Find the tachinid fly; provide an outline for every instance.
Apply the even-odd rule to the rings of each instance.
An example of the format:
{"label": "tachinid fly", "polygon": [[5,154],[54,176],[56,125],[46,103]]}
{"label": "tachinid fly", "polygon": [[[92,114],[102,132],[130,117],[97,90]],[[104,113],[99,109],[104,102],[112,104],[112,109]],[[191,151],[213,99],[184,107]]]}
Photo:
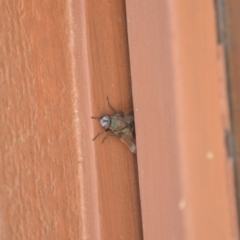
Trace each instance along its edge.
{"label": "tachinid fly", "polygon": [[97,134],[93,139],[94,140],[99,136],[104,133],[110,130],[113,133],[107,135],[103,138],[102,143],[104,142],[107,137],[114,136],[118,137],[123,143],[127,145],[131,152],[136,153],[136,144],[135,135],[134,118],[132,114],[126,114],[122,112],[118,112],[110,105],[108,97],[107,98],[108,106],[113,110],[115,114],[113,115],[106,115],[99,117],[91,117],[94,119],[99,119],[101,126],[105,129],[104,131]]}

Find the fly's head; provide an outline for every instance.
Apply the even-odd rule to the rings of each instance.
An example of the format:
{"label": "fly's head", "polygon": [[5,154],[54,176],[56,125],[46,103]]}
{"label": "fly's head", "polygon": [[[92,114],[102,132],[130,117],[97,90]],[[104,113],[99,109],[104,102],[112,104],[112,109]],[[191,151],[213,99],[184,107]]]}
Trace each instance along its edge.
{"label": "fly's head", "polygon": [[106,130],[108,130],[110,128],[111,122],[111,117],[108,115],[104,115],[104,116],[100,118],[100,123],[102,127]]}

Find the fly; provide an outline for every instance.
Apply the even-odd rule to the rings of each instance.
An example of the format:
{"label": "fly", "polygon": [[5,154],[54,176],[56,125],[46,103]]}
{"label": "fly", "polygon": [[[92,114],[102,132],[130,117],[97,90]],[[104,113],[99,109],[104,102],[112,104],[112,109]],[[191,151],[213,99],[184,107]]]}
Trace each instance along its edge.
{"label": "fly", "polygon": [[107,100],[109,108],[113,110],[115,114],[113,115],[106,115],[99,117],[91,117],[94,119],[99,119],[99,121],[101,125],[105,130],[101,132],[100,132],[92,139],[94,140],[99,136],[104,133],[108,131],[112,131],[112,134],[108,134],[103,138],[102,143],[110,136],[114,136],[118,138],[129,148],[131,152],[136,153],[136,147],[135,132],[134,119],[133,114],[126,114],[122,112],[118,112],[110,105],[108,97],[107,96]]}

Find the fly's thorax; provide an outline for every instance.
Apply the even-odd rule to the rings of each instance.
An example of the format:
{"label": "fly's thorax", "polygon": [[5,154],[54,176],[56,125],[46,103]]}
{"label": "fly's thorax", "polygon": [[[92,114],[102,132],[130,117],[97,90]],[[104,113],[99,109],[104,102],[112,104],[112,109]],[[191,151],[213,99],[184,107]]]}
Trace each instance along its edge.
{"label": "fly's thorax", "polygon": [[111,117],[111,122],[110,127],[109,127],[111,131],[116,132],[120,131],[127,127],[127,122],[126,124],[125,119],[124,117],[119,115],[120,114],[116,114],[112,116]]}

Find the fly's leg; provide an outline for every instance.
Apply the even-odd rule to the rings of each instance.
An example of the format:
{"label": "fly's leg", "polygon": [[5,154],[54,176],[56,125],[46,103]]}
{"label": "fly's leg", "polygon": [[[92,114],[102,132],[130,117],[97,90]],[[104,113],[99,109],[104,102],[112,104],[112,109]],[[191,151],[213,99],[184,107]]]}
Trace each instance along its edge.
{"label": "fly's leg", "polygon": [[92,139],[93,141],[99,136],[107,132],[109,129],[108,129],[106,130],[105,130],[101,132],[100,132]]}
{"label": "fly's leg", "polygon": [[117,112],[111,105],[109,101],[109,98],[107,96],[107,100],[109,108],[111,108],[116,114]]}
{"label": "fly's leg", "polygon": [[112,134],[108,135],[107,135],[103,138],[102,142],[103,144],[105,140],[109,137],[118,137],[116,135]]}

